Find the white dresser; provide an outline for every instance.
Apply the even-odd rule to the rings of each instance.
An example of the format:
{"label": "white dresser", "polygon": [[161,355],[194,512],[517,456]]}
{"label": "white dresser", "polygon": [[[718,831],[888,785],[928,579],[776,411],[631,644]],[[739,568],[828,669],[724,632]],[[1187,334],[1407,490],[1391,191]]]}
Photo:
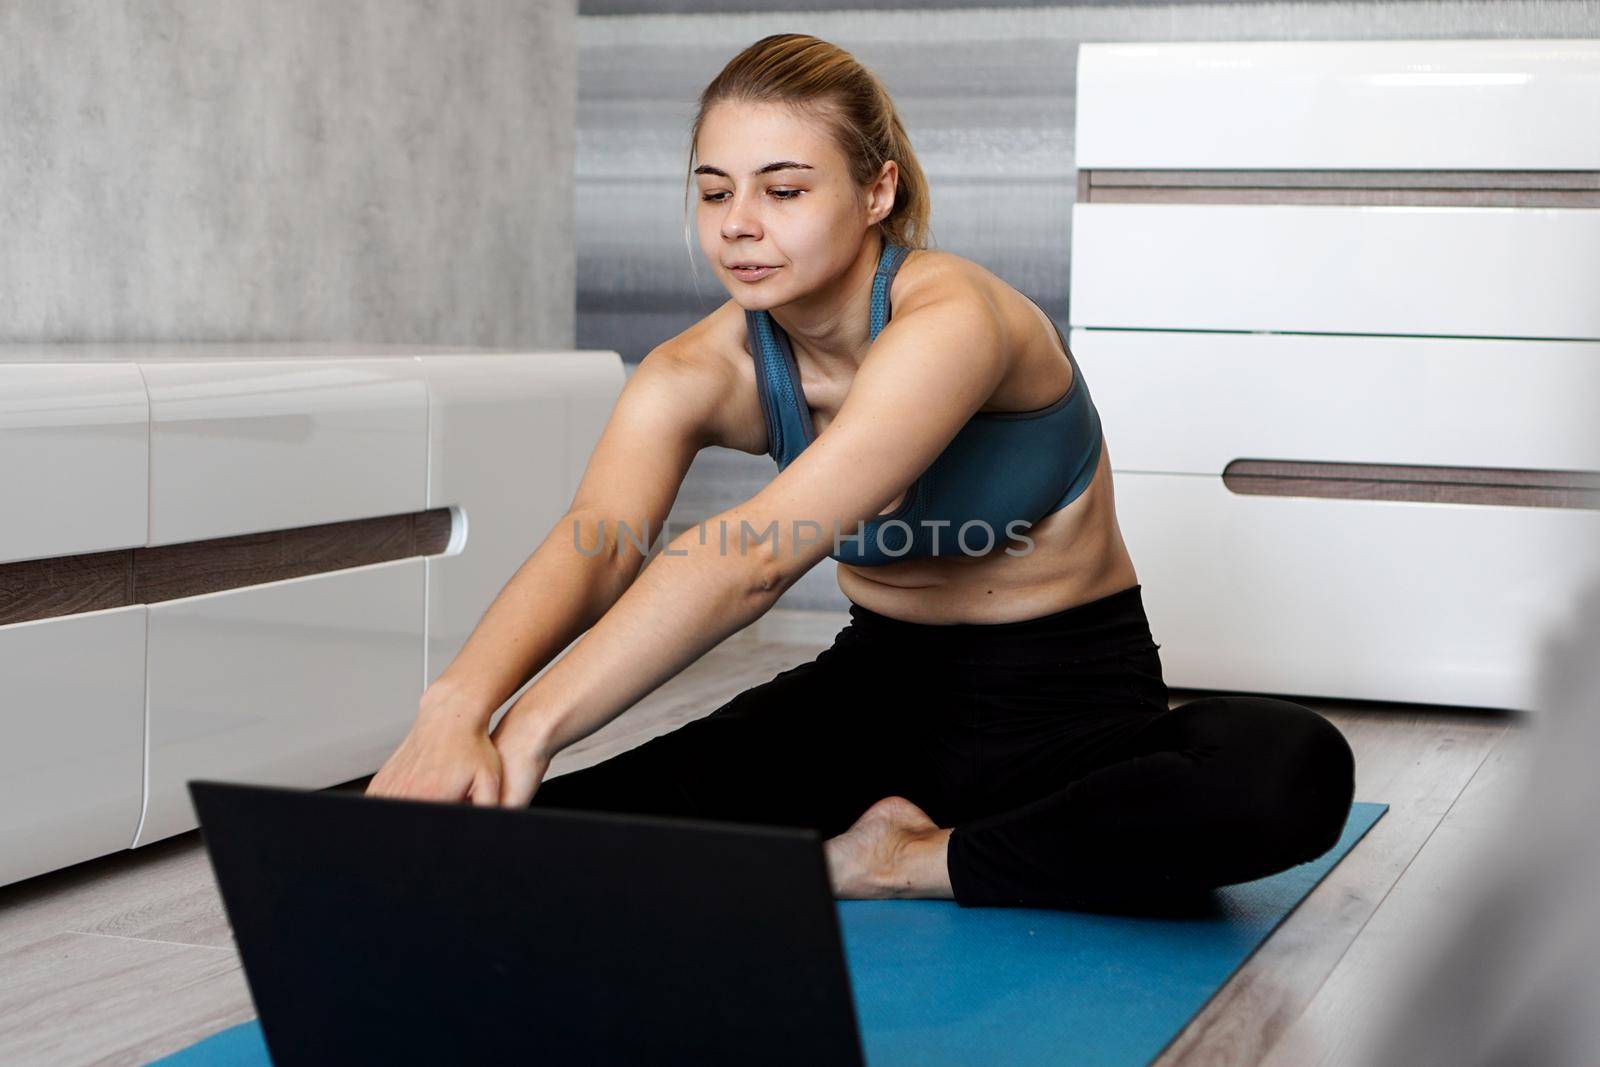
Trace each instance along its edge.
{"label": "white dresser", "polygon": [[1424,41],[1087,44],[1080,47],[1076,122],[1079,186],[1073,221],[1070,340],[1104,419],[1122,528],[1138,571],[1169,685],[1231,691],[1532,709],[1538,647],[1600,555],[1600,44],[1600,40]]}
{"label": "white dresser", "polygon": [[529,352],[356,344],[0,345],[0,884],[195,827],[185,782],[200,777],[320,788],[373,773],[410,727],[422,689],[448,665],[495,594],[563,514],[626,377],[614,351]]}

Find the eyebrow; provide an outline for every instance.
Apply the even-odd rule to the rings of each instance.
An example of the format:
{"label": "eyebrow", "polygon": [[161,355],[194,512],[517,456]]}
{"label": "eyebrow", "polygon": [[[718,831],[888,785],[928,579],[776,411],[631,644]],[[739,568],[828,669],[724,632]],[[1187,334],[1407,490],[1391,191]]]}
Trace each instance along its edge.
{"label": "eyebrow", "polygon": [[[771,162],[752,172],[753,176],[782,170],[795,169],[802,169],[807,170],[814,169],[811,165],[796,161],[787,160]],[[712,175],[728,178],[729,176],[725,171],[709,164],[702,164],[692,172],[697,175],[701,174]]]}

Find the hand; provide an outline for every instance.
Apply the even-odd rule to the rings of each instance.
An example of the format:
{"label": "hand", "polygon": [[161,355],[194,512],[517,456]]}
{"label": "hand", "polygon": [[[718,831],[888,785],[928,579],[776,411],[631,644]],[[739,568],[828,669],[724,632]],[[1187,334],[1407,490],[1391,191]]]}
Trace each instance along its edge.
{"label": "hand", "polygon": [[523,808],[528,806],[547,772],[554,753],[549,748],[545,732],[514,721],[509,711],[490,737],[498,752],[502,769],[499,802],[502,807]]}
{"label": "hand", "polygon": [[486,732],[472,725],[419,717],[405,738],[369,783],[364,795],[450,802],[469,800],[477,806],[495,806],[500,800],[502,772],[500,753]]}

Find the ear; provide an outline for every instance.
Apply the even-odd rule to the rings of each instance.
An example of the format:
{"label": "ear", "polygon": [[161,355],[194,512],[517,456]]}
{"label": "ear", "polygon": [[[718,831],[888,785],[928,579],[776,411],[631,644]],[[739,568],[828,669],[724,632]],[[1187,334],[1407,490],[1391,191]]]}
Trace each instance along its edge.
{"label": "ear", "polygon": [[898,180],[898,164],[893,160],[886,160],[868,192],[868,212],[870,224],[875,224],[884,220],[893,210]]}

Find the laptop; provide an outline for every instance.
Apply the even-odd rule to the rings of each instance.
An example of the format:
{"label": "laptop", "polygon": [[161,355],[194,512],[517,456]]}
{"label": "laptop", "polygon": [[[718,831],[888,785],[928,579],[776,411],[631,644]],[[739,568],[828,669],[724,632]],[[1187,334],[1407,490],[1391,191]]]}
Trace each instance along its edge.
{"label": "laptop", "polygon": [[863,1064],[863,1052],[820,835],[816,830],[604,812],[495,808],[198,780],[188,784],[269,1052],[277,1067],[330,1063]]}

